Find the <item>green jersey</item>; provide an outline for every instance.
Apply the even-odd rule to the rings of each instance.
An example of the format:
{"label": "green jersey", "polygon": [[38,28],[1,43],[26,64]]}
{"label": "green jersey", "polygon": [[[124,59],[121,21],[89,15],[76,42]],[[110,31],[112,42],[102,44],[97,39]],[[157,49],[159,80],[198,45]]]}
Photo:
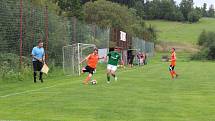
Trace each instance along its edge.
{"label": "green jersey", "polygon": [[121,57],[119,53],[115,51],[112,51],[108,53],[107,56],[109,57],[108,62],[108,64],[116,66],[118,65],[119,60]]}

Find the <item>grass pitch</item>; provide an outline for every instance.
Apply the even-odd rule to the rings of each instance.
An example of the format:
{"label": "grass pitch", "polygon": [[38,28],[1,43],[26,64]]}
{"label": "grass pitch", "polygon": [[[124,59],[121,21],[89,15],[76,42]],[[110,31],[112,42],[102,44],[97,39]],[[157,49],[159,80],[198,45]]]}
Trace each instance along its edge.
{"label": "grass pitch", "polygon": [[162,62],[160,60],[160,55],[158,55],[149,61],[148,65],[140,67],[121,69],[118,70],[118,82],[113,81],[109,84],[106,83],[105,66],[98,68],[94,77],[98,81],[98,85],[84,85],[81,83],[86,75],[80,77],[60,76],[45,79],[45,84],[38,83],[34,84],[32,80],[28,80],[21,82],[0,82],[0,120],[11,120],[34,121],[60,120],[77,121],[207,121],[215,119],[215,106],[214,102],[215,98],[215,89],[214,72],[215,62],[205,62],[189,61],[178,53],[178,59],[176,70],[179,74],[179,78],[175,80],[171,80],[168,71],[168,63]]}
{"label": "grass pitch", "polygon": [[203,30],[215,32],[214,25],[215,27],[215,19],[213,18],[201,18],[199,22],[190,24],[191,23],[173,22],[169,21],[159,20],[146,21],[147,24],[151,24],[155,27],[158,32],[158,40],[170,42],[188,43],[195,44],[196,44],[199,36],[200,34]]}

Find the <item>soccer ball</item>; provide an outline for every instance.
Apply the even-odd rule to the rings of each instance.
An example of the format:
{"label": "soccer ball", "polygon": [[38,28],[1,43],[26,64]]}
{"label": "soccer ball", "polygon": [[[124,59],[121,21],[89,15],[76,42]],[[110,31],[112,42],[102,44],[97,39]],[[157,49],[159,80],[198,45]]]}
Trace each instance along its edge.
{"label": "soccer ball", "polygon": [[98,84],[97,83],[97,81],[95,80],[93,80],[91,81],[92,85]]}

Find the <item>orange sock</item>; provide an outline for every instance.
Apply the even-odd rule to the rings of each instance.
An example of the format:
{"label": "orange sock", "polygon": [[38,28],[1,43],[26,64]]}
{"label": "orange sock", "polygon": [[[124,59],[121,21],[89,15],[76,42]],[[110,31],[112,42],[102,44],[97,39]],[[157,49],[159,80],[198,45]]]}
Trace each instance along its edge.
{"label": "orange sock", "polygon": [[84,81],[85,84],[89,83],[87,82],[92,78],[88,76],[87,76],[87,77]]}
{"label": "orange sock", "polygon": [[172,71],[170,71],[171,77],[174,78],[174,72]]}
{"label": "orange sock", "polygon": [[173,72],[173,75],[177,75],[175,71],[171,71]]}

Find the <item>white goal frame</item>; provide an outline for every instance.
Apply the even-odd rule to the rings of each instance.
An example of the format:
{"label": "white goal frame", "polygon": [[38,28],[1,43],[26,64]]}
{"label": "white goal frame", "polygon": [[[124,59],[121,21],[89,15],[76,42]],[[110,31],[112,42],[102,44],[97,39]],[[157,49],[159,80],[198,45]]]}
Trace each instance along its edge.
{"label": "white goal frame", "polygon": [[93,49],[88,53],[83,53],[83,50],[86,50],[87,48],[94,48],[97,46],[93,44],[76,43],[76,44],[69,45],[63,46],[62,50],[63,54],[63,68],[64,74],[69,75],[80,75],[81,73],[81,65],[79,64],[81,61],[83,59],[89,54],[93,52]]}

